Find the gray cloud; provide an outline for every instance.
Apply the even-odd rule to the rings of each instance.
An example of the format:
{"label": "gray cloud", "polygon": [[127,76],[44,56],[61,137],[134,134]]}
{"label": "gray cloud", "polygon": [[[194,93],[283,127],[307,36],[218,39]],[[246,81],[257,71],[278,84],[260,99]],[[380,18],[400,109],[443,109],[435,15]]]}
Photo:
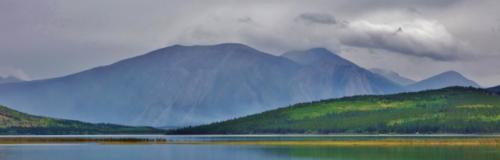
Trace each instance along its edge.
{"label": "gray cloud", "polygon": [[461,47],[459,42],[449,33],[443,25],[433,21],[420,19],[406,22],[402,21],[397,23],[374,23],[367,21],[357,21],[349,23],[343,33],[339,40],[344,44],[352,46],[378,49],[382,49],[398,53],[419,57],[425,57],[440,61],[451,61],[458,60],[465,51],[460,50]]}
{"label": "gray cloud", "polygon": [[[61,76],[97,66],[111,63],[155,49],[175,44],[211,44],[227,42],[235,42],[244,43],[261,50],[279,54],[288,50],[303,49],[322,46],[331,49],[363,66],[394,69],[402,74],[417,79],[430,76],[436,72],[447,70],[457,70],[487,86],[499,83],[500,73],[495,69],[500,67],[491,63],[500,58],[499,33],[500,1],[496,0],[368,0],[315,0],[309,1],[291,0],[286,3],[276,0],[247,0],[235,1],[215,0],[211,1],[189,0],[106,0],[69,1],[57,0],[0,0],[0,67],[9,67],[21,69],[34,79]],[[392,58],[403,59],[401,63],[393,61],[383,61]]]}
{"label": "gray cloud", "polygon": [[253,20],[249,17],[240,17],[242,18],[238,18],[237,21],[243,23],[251,23]]}
{"label": "gray cloud", "polygon": [[317,13],[301,13],[296,19],[297,21],[301,21],[306,23],[315,24],[313,23],[321,24],[325,24],[330,25],[338,23],[334,16],[330,15],[331,14]]}

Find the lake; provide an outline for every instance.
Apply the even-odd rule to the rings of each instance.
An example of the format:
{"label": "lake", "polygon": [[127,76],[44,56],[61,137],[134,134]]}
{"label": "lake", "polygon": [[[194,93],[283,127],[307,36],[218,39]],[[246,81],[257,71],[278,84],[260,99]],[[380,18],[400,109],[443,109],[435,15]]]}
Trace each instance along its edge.
{"label": "lake", "polygon": [[[69,138],[73,137],[96,138],[148,138],[155,139],[162,138],[174,143],[136,143],[124,144],[88,142],[82,143],[36,143],[14,144],[0,144],[0,160],[38,160],[42,159],[59,160],[136,160],[140,159],[171,160],[219,160],[223,159],[238,160],[258,160],[262,159],[271,160],[306,160],[325,159],[348,160],[461,160],[479,159],[484,160],[500,160],[500,145],[432,145],[428,146],[398,145],[381,146],[375,145],[350,145],[344,146],[340,145],[269,145],[265,144],[211,143],[215,142],[278,142],[287,141],[300,142],[307,141],[312,142],[366,140],[405,139],[480,139],[485,137],[479,136],[150,136],[145,136],[54,136]],[[49,138],[52,136],[35,136]],[[195,144],[190,142],[201,142]]]}

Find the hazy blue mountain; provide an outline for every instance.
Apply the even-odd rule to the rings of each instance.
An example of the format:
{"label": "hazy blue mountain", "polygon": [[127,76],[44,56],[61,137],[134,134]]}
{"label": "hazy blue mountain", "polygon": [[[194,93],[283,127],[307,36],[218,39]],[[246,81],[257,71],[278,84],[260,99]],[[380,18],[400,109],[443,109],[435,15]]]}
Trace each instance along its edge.
{"label": "hazy blue mountain", "polygon": [[384,69],[377,68],[373,68],[369,70],[374,73],[384,77],[389,80],[402,86],[404,86],[412,84],[416,82],[416,81],[413,80],[402,76],[397,73],[393,71]]}
{"label": "hazy blue mountain", "polygon": [[0,84],[7,83],[21,82],[24,81],[16,77],[12,76],[5,76],[7,77],[0,76]]}
{"label": "hazy blue mountain", "polygon": [[4,104],[11,106],[20,106],[16,109],[24,112],[61,118],[81,120],[91,122],[106,122],[133,125],[171,126],[197,124],[215,121],[266,110],[274,107],[283,106],[293,102],[290,95],[290,85],[286,82],[294,76],[293,71],[299,69],[298,65],[286,59],[270,55],[240,44],[223,44],[212,46],[183,46],[177,45],[157,50],[144,55],[124,60],[108,66],[100,67],[64,77],[16,84],[0,85],[0,101]]}
{"label": "hazy blue mountain", "polygon": [[312,49],[300,51],[292,51],[284,53],[282,56],[300,64],[305,65],[312,65],[320,63],[326,63],[335,65],[340,66],[350,66],[355,65],[355,64],[335,54],[324,48],[312,48]]}
{"label": "hazy blue mountain", "polygon": [[380,94],[394,93],[403,91],[400,86],[378,75],[374,74],[367,70],[323,48],[316,48],[308,50],[287,52],[281,56],[303,65],[302,68],[298,71],[297,75],[292,81],[292,85],[296,86],[294,94],[299,94],[299,97],[304,98],[302,101],[310,101],[314,100],[332,98],[355,95]]}
{"label": "hazy blue mountain", "polygon": [[[106,66],[100,67],[63,77],[51,79],[0,85],[0,103],[10,106],[16,106],[16,110],[32,114],[91,122],[103,122],[129,125],[174,126],[192,125],[224,120],[289,105],[294,103],[361,94],[381,94],[401,91],[401,87],[378,75],[372,73],[324,49],[316,49],[288,53],[282,57],[264,53],[241,44],[222,44],[210,46],[171,46]],[[291,60],[294,55],[311,61]]]}
{"label": "hazy blue mountain", "polygon": [[455,71],[448,71],[442,73],[423,80],[408,86],[409,91],[410,90],[417,91],[433,89],[438,89],[453,86],[473,87],[478,88],[480,87],[477,83],[473,81],[468,79],[459,73]]}

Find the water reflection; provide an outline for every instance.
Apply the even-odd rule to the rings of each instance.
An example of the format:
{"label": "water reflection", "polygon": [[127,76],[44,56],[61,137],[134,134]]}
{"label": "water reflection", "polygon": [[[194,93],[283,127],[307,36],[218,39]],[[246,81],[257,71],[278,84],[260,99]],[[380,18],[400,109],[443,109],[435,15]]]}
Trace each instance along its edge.
{"label": "water reflection", "polygon": [[90,144],[61,144],[39,145],[28,144],[24,145],[0,145],[0,159],[19,160],[37,160],[41,159],[62,160],[96,160],[100,159],[115,160],[123,160],[152,159],[159,160],[163,159],[168,160],[215,160],[228,159],[235,160],[268,159],[284,160],[295,159],[328,159],[351,160],[449,160],[468,160],[473,159],[492,160],[496,160],[500,159],[500,148],[496,147],[354,147],[325,147],[303,146],[274,146],[252,145],[213,145],[163,144],[135,145],[112,145]]}
{"label": "water reflection", "polygon": [[[440,146],[442,147],[432,146],[419,147],[411,146],[382,146],[378,147],[356,146],[315,146],[311,145],[307,146],[293,145],[288,146],[282,145],[238,145],[216,144],[123,144],[117,145],[90,143],[76,143],[73,144],[0,144],[0,160],[38,160],[42,159],[59,160],[159,160],[257,160],[265,159],[266,160],[306,160],[325,159],[348,160],[469,160],[473,159],[490,160],[500,160],[500,146],[472,146],[464,147]],[[361,137],[356,136],[249,136],[132,136],[138,138],[164,138],[170,141],[282,141],[280,140],[292,141],[315,140],[320,141],[324,140],[375,139],[393,138],[393,136],[382,137],[376,136]],[[84,137],[103,138],[122,138],[125,136],[86,136]],[[437,137],[433,136],[424,138],[435,138],[442,139],[448,137]],[[454,136],[448,138],[462,138]],[[421,138],[423,137],[409,137],[412,138]]]}
{"label": "water reflection", "polygon": [[329,159],[352,160],[449,160],[472,160],[470,159],[496,160],[500,159],[500,147],[358,147],[354,146],[348,147],[313,147],[309,146],[305,147],[295,146],[290,146],[288,147],[265,147],[261,148],[263,152],[267,152],[283,156],[284,157],[292,157],[302,159]]}

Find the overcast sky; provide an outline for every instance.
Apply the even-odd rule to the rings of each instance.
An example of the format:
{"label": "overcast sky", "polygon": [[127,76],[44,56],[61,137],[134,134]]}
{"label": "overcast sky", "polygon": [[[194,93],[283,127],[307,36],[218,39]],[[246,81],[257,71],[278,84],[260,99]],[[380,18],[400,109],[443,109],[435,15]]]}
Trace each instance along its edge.
{"label": "overcast sky", "polygon": [[304,49],[315,47],[325,47],[350,60],[366,68],[374,67],[393,70],[404,76],[418,80],[449,70],[455,70],[484,86],[500,85],[500,0],[332,0],[276,1],[264,0],[230,1],[201,0],[197,1],[181,0],[177,1],[157,0],[89,0],[81,1],[59,0],[0,0],[0,76],[13,75],[26,79],[39,79],[65,75],[102,65],[109,64],[125,58],[140,55],[152,50],[175,44],[212,44],[230,42],[243,43],[260,50],[277,55],[289,50]]}

